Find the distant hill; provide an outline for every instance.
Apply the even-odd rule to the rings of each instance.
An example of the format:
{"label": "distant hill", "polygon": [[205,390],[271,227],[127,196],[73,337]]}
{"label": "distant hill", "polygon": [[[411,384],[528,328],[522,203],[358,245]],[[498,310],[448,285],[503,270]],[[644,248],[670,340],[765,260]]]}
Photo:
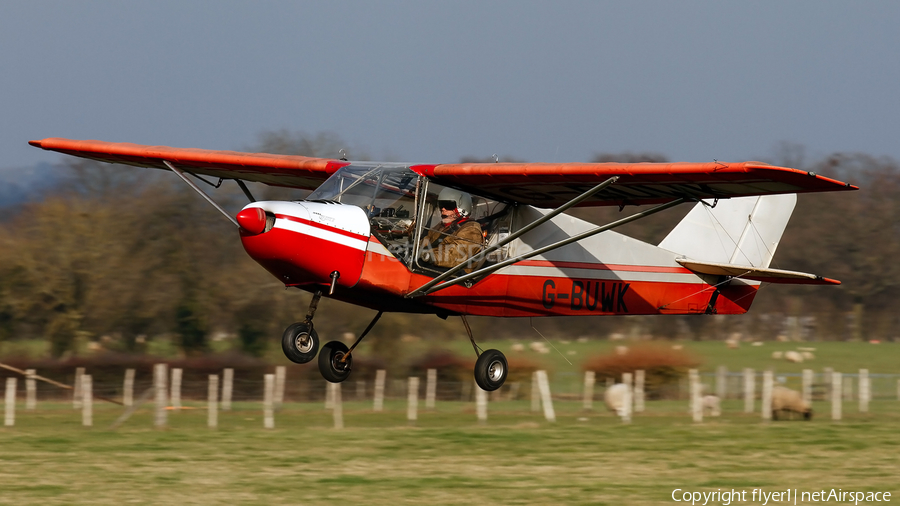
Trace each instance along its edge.
{"label": "distant hill", "polygon": [[23,168],[0,168],[0,209],[22,203],[41,199],[48,192],[58,187],[66,181],[68,174],[68,169],[64,167],[47,163],[40,163],[31,167]]}

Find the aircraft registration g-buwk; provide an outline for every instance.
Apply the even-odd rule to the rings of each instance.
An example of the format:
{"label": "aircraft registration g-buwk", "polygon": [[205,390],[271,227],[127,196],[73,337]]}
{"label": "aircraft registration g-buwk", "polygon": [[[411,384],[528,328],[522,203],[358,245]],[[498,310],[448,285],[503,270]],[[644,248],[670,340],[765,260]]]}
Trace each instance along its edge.
{"label": "aircraft registration g-buwk", "polygon": [[[233,222],[246,252],[287,287],[296,287],[314,294],[305,320],[288,326],[282,337],[283,352],[294,363],[307,363],[316,357],[324,379],[340,383],[352,372],[352,352],[385,311],[460,316],[478,357],[474,371],[477,384],[486,391],[498,389],[507,377],[508,363],[501,351],[478,348],[465,316],[524,317],[572,315],[648,315],[741,314],[747,312],[762,283],[839,284],[834,280],[806,273],[768,268],[800,193],[857,190],[854,186],[810,172],[758,163],[501,163],[415,164],[363,162],[259,153],[246,153],[49,138],[29,143],[43,149],[106,162],[173,171]],[[321,347],[312,320],[322,295],[379,311],[352,346],[334,340]],[[612,232],[615,227],[689,201],[696,204],[658,246]],[[233,218],[194,183],[204,176],[236,181],[250,202]],[[573,206],[651,206],[601,227],[563,213]],[[303,201],[256,201],[243,181],[314,191]]]}

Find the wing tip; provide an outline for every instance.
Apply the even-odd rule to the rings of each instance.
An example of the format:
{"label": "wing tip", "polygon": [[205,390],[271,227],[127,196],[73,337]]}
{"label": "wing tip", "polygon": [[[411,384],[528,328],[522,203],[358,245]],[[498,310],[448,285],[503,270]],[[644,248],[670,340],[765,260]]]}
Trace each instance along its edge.
{"label": "wing tip", "polygon": [[42,141],[40,140],[30,140],[32,141],[28,141],[28,144],[35,147],[42,148]]}

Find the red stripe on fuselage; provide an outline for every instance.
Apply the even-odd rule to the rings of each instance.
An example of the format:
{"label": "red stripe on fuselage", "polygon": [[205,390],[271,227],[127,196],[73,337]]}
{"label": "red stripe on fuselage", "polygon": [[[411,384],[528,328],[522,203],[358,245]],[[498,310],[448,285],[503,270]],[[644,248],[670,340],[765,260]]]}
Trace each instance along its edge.
{"label": "red stripe on fuselage", "polygon": [[369,237],[333,227],[309,220],[293,216],[280,214],[276,214],[276,219],[283,219],[300,223],[305,225],[335,233],[359,240],[368,242]]}

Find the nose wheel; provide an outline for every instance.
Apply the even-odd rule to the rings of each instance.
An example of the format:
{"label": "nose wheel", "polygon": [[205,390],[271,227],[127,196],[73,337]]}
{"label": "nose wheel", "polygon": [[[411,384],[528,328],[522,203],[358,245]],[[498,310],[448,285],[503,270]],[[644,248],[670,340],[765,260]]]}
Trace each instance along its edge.
{"label": "nose wheel", "polygon": [[319,347],[319,339],[312,322],[318,303],[322,295],[322,290],[317,290],[310,303],[307,315],[304,321],[295,323],[289,326],[284,332],[282,338],[282,346],[283,352],[287,358],[293,362],[300,364],[307,363],[316,357]]}
{"label": "nose wheel", "polygon": [[282,348],[285,355],[291,361],[299,364],[303,364],[308,362],[315,358],[319,348],[319,340],[316,332],[312,325],[312,322],[299,322],[291,325],[284,331],[282,339]]}

